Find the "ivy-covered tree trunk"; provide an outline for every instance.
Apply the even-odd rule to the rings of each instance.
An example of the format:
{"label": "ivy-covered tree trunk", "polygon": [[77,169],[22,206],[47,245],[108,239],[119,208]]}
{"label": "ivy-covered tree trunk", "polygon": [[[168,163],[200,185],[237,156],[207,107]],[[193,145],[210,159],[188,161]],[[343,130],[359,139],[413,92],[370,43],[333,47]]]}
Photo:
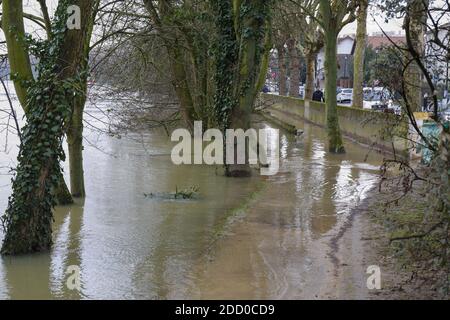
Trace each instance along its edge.
{"label": "ivy-covered tree trunk", "polygon": [[279,94],[283,96],[287,95],[287,64],[284,43],[281,45],[277,46],[277,50],[278,68],[278,78]]}
{"label": "ivy-covered tree trunk", "polygon": [[[52,191],[58,186],[61,168],[60,161],[64,159],[64,153],[62,145],[66,122],[70,115],[73,99],[79,96],[80,79],[87,70],[83,70],[83,50],[88,31],[88,22],[92,14],[93,7],[91,0],[60,0],[58,6],[52,26],[52,38],[46,42],[40,44],[35,52],[40,60],[38,67],[38,77],[28,90],[28,101],[29,111],[26,124],[22,130],[22,140],[18,157],[18,164],[12,186],[12,194],[9,199],[7,210],[2,219],[3,225],[6,230],[1,252],[6,255],[30,253],[50,249],[52,242],[52,210],[55,203],[55,196]],[[67,9],[69,5],[78,5],[83,13],[81,24],[81,30],[67,30],[66,24],[68,16]]]}
{"label": "ivy-covered tree trunk", "polygon": [[[230,129],[241,129],[245,131],[250,128],[251,116],[254,109],[255,99],[261,87],[263,74],[267,73],[269,43],[270,39],[269,17],[270,9],[270,1],[238,0],[231,1],[211,0],[217,32],[216,46],[214,52],[216,63],[215,81],[217,90],[214,105],[217,121],[223,130]],[[248,148],[246,149],[245,164],[226,164],[226,176],[237,177],[246,177],[251,175],[250,165],[248,161]]]}
{"label": "ivy-covered tree trunk", "polygon": [[333,153],[345,153],[345,150],[340,129],[337,108],[337,72],[338,68],[337,59],[337,40],[338,34],[334,30],[338,29],[331,26],[330,29],[325,32],[325,98],[326,106],[327,126],[329,145],[329,151]]}
{"label": "ivy-covered tree trunk", "polygon": [[306,75],[305,94],[304,99],[312,100],[312,98],[315,86],[315,67],[316,55],[312,53],[308,52],[306,55]]}
{"label": "ivy-covered tree trunk", "polygon": [[[34,81],[32,71],[28,50],[25,44],[25,36],[23,10],[23,0],[4,0],[2,3],[2,28],[4,32],[8,54],[8,59],[10,66],[10,71],[12,76],[17,97],[26,115],[28,112],[28,106],[27,87],[25,83]],[[57,199],[58,204],[64,205],[73,203],[72,197],[62,174],[60,174],[60,180],[54,192]]]}
{"label": "ivy-covered tree trunk", "polygon": [[295,97],[299,97],[300,77],[301,58],[298,47],[297,48],[295,39],[290,39],[287,43],[288,50],[289,54],[290,66],[290,79],[289,96]]}
{"label": "ivy-covered tree trunk", "polygon": [[359,5],[357,19],[356,45],[354,57],[354,65],[353,106],[359,108],[363,108],[363,93],[364,71],[364,63],[366,44],[367,25],[368,5],[368,0],[360,0]]}

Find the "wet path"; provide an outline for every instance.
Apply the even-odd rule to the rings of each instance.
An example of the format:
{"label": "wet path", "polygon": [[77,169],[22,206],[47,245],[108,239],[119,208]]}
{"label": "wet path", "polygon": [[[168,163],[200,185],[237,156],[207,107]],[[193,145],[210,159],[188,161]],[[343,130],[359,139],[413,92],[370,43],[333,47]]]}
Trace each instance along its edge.
{"label": "wet path", "polygon": [[[194,291],[202,298],[239,299],[312,299],[316,298],[359,297],[365,293],[363,286],[364,274],[354,276],[362,283],[350,284],[343,292],[337,293],[337,280],[336,267],[332,258],[335,253],[336,247],[331,246],[331,242],[348,224],[352,211],[366,196],[377,180],[378,168],[375,164],[378,159],[369,159],[369,163],[364,162],[366,155],[358,145],[347,144],[347,155],[330,155],[325,152],[324,135],[321,129],[305,124],[305,137],[299,141],[287,135],[282,135],[282,166],[280,174],[271,178],[265,188],[252,203],[243,222],[235,226],[233,234],[222,242],[210,262],[200,267],[202,279]],[[350,245],[356,248],[360,239],[357,235]],[[344,261],[350,265],[357,261]]]}

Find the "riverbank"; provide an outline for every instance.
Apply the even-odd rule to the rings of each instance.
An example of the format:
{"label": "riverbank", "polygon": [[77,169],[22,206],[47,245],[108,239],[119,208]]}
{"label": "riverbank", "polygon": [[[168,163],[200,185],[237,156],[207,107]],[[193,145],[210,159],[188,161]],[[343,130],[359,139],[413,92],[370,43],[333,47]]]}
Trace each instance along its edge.
{"label": "riverbank", "polygon": [[423,218],[431,209],[424,193],[423,187],[420,183],[416,183],[409,192],[398,201],[392,201],[402,193],[390,186],[385,186],[374,193],[360,209],[358,214],[366,227],[362,237],[368,258],[380,267],[382,275],[382,290],[376,293],[376,299],[398,299],[407,300],[416,299],[420,300],[429,299],[449,299],[450,297],[446,291],[448,272],[436,261],[436,255],[429,256],[431,247],[438,251],[434,246],[436,241],[432,235],[428,236],[395,241],[394,240],[410,235],[420,235],[423,230],[430,230],[431,226],[435,224],[432,220]]}
{"label": "riverbank", "polygon": [[[396,254],[390,241],[391,236],[386,225],[390,215],[399,212],[385,211],[385,204],[389,197],[375,189],[369,197],[354,209],[347,225],[333,238],[328,242],[332,253],[330,258],[333,262],[336,284],[334,288],[335,294],[328,298],[347,299],[375,299],[390,300],[441,299],[445,297],[438,293],[437,288],[429,281],[430,275],[414,261],[407,259],[402,260],[402,256]],[[368,290],[366,286],[366,280],[371,275],[366,273],[368,266],[379,266],[381,273],[381,290]],[[422,201],[402,202],[396,207],[397,211],[406,211],[411,210],[411,206],[418,206]],[[357,295],[358,289],[361,294]]]}

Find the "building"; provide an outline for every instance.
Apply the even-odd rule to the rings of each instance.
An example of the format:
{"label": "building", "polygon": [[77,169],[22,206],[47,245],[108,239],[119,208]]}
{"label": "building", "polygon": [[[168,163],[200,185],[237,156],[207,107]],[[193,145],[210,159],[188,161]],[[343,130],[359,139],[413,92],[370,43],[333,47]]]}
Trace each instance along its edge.
{"label": "building", "polygon": [[[348,35],[338,39],[337,51],[338,59],[338,74],[337,78],[338,86],[347,88],[352,86],[353,62],[353,51],[355,43],[355,39],[352,35]],[[323,48],[319,53],[317,58],[316,69],[316,78],[317,84],[320,88],[324,88],[325,83],[325,71],[324,67],[325,61],[325,53]]]}
{"label": "building", "polygon": [[376,32],[375,34],[369,35],[367,38],[367,45],[373,49],[380,49],[384,47],[388,47],[394,45],[401,45],[407,42],[405,36],[397,33],[389,34],[386,35],[382,33],[377,34]]}
{"label": "building", "polygon": [[[337,86],[345,88],[351,88],[353,85],[353,61],[356,44],[354,35],[347,35],[338,39],[338,68]],[[406,41],[405,36],[400,33],[391,32],[386,34],[380,33],[375,33],[367,37],[367,46],[376,50],[385,47],[392,46],[393,44],[400,45]],[[320,88],[324,88],[325,75],[324,64],[324,48],[319,53],[317,58],[316,77],[317,84]]]}

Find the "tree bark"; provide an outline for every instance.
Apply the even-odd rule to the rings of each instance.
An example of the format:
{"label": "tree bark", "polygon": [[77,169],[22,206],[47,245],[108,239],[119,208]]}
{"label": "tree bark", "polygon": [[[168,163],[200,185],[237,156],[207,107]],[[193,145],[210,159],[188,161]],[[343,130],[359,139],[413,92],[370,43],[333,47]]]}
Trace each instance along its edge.
{"label": "tree bark", "polygon": [[295,39],[290,39],[287,43],[290,61],[290,79],[289,96],[294,97],[299,97],[300,77],[301,57],[298,48],[296,47],[296,43]]}
{"label": "tree bark", "polygon": [[85,97],[81,97],[74,102],[74,107],[69,127],[67,131],[67,138],[69,157],[70,179],[70,189],[71,193],[74,198],[83,198],[86,194],[85,190],[83,160],[83,114],[85,102]]}
{"label": "tree bark", "polygon": [[33,76],[29,56],[26,48],[24,45],[24,39],[25,35],[23,13],[23,0],[4,0],[2,3],[2,27],[5,36],[8,52],[8,60],[10,64],[10,71],[12,75],[17,75],[18,78],[14,80],[15,91],[19,101],[26,112],[27,102],[27,88],[23,86],[22,80],[28,81],[33,80]]}
{"label": "tree bark", "polygon": [[187,81],[187,77],[185,67],[185,61],[183,56],[182,47],[178,42],[172,43],[170,41],[166,45],[167,50],[171,61],[170,63],[172,72],[172,84],[174,88],[180,104],[183,116],[183,120],[188,128],[192,128],[195,117],[195,112],[192,94],[191,93]]}
{"label": "tree bark", "polygon": [[74,203],[73,199],[70,191],[64,179],[62,172],[60,172],[59,175],[59,182],[57,187],[54,191],[55,196],[57,204],[62,206],[65,205],[69,205]]}
{"label": "tree bark", "polygon": [[305,94],[304,99],[311,100],[314,92],[315,84],[315,70],[316,54],[308,53],[307,52],[306,59],[306,75]]}
{"label": "tree bark", "polygon": [[363,93],[364,71],[364,63],[366,44],[368,5],[368,0],[360,0],[360,6],[358,10],[357,23],[356,41],[356,45],[354,57],[354,76],[353,107],[363,108]]}
{"label": "tree bark", "polygon": [[338,68],[337,59],[337,39],[338,35],[331,30],[335,30],[338,28],[330,28],[325,34],[325,100],[326,104],[327,126],[329,145],[329,151],[333,153],[345,153],[345,150],[340,129],[337,108],[337,98],[336,94],[337,90],[337,72]]}
{"label": "tree bark", "polygon": [[[407,7],[407,16],[410,20],[410,37],[414,46],[414,50],[422,57],[424,50],[424,35],[427,16],[428,0],[413,0]],[[412,112],[420,112],[422,109],[422,74],[420,68],[417,63],[413,62],[408,66],[405,75],[406,76],[405,83],[405,93],[409,103]]]}
{"label": "tree bark", "polygon": [[278,61],[279,74],[278,75],[279,90],[279,94],[283,96],[287,95],[287,68],[285,50],[284,44],[277,47]]}

